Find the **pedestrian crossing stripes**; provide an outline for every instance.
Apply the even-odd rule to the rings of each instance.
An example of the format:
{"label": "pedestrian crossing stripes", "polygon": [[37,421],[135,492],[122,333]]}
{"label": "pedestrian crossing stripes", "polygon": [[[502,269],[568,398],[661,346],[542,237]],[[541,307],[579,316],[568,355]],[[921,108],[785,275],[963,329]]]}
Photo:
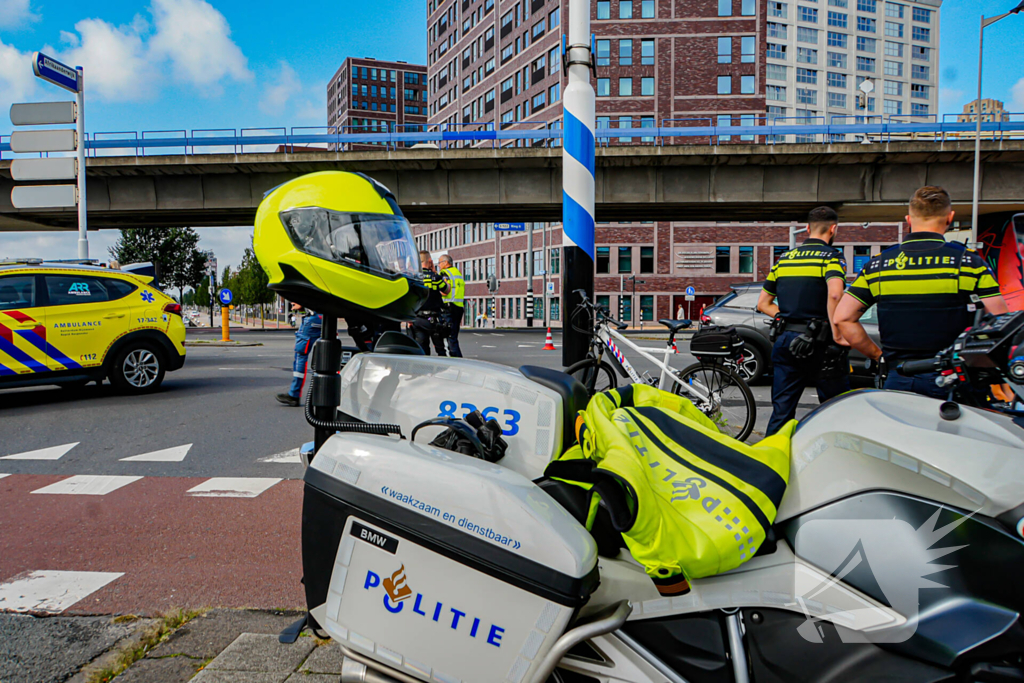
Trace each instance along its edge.
{"label": "pedestrian crossing stripes", "polygon": [[0,480],[11,475],[4,473],[0,473]]}
{"label": "pedestrian crossing stripes", "polygon": [[106,495],[116,490],[141,479],[141,476],[114,476],[76,475],[31,492],[37,494],[95,495],[99,496]]}
{"label": "pedestrian crossing stripes", "polygon": [[69,451],[79,444],[79,442],[72,443],[46,448],[0,457],[0,460],[57,460],[64,456]]}
{"label": "pedestrian crossing stripes", "polygon": [[273,463],[277,464],[292,463],[301,463],[300,452],[298,447],[290,450],[263,458],[259,458],[258,462],[265,463]]}
{"label": "pedestrian crossing stripes", "polygon": [[0,611],[48,613],[60,613],[122,576],[122,572],[102,572],[42,570],[25,572],[0,583]]}
{"label": "pedestrian crossing stripes", "polygon": [[182,462],[193,445],[191,443],[184,445],[160,450],[133,456],[122,458],[119,461],[126,462]]}
{"label": "pedestrian crossing stripes", "polygon": [[281,481],[281,478],[262,478],[214,477],[185,492],[189,495],[201,497],[217,497],[254,498]]}

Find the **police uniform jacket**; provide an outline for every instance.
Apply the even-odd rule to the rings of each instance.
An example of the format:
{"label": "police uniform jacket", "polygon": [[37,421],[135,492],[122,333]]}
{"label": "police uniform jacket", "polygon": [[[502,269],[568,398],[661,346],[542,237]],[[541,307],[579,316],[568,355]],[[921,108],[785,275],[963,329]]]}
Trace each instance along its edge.
{"label": "police uniform jacket", "polygon": [[771,269],[763,287],[764,291],[776,297],[781,316],[787,321],[804,322],[817,319],[828,320],[828,291],[827,282],[834,278],[841,278],[845,284],[846,264],[841,252],[819,238],[808,238],[803,244],[785,253]]}
{"label": "police uniform jacket", "polygon": [[1000,295],[998,283],[982,257],[959,242],[948,242],[940,235],[928,232],[915,232],[906,237],[902,244],[888,248],[867,263],[847,292],[866,306],[877,305],[879,329],[883,354],[887,360],[902,360],[930,357],[952,344],[959,334],[972,325],[976,307],[982,305],[979,300]]}

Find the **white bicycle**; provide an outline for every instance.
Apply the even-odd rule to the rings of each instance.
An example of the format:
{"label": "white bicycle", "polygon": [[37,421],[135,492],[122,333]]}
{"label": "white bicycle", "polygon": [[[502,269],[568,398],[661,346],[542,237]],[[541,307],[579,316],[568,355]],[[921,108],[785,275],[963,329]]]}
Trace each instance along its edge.
{"label": "white bicycle", "polygon": [[[574,311],[570,324],[578,331],[590,336],[590,348],[587,357],[569,367],[566,372],[580,381],[591,396],[600,391],[618,388],[616,372],[633,383],[649,384],[686,397],[716,424],[722,432],[739,440],[745,440],[753,430],[756,417],[756,403],[747,382],[730,365],[732,360],[699,361],[677,372],[669,363],[676,334],[692,324],[689,320],[659,320],[669,329],[670,334],[663,359],[659,359],[621,334],[626,325],[609,317],[603,310],[590,302],[584,290],[576,290],[583,300]],[[639,374],[620,349],[620,345],[638,353],[661,370],[660,377]],[[577,327],[577,320],[584,314],[588,314],[587,328]],[[603,359],[607,352],[613,363]]]}

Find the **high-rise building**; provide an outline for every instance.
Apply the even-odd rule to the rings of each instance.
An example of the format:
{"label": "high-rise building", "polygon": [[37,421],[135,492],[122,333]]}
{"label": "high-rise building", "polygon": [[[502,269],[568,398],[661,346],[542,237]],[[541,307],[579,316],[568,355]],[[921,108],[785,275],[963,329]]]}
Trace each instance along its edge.
{"label": "high-rise building", "polygon": [[350,58],[346,59],[327,85],[327,124],[339,133],[404,132],[416,132],[422,130],[427,120],[426,66],[384,61],[367,58]]}
{"label": "high-rise building", "polygon": [[[938,114],[939,0],[769,0],[767,4],[766,49],[767,104],[769,118],[795,122],[844,124],[874,120],[912,121],[911,117],[932,117]],[[859,98],[860,86],[866,80],[872,82],[872,91]]]}
{"label": "high-rise building", "polygon": [[[989,98],[983,98],[980,103],[981,118],[982,122],[1009,121],[1011,116],[1005,111],[1005,106],[1002,101]],[[957,122],[976,122],[979,107],[977,99],[963,106],[963,113],[957,117]]]}
{"label": "high-rise building", "polygon": [[[595,50],[598,127],[633,128],[660,125],[688,125],[681,118],[738,125],[764,115],[764,0],[704,0],[696,3],[665,0],[596,0],[591,3]],[[430,86],[430,123],[474,129],[486,124],[501,128],[526,129],[555,125],[562,117],[561,94],[567,80],[561,65],[561,45],[568,0],[428,0],[428,71]]]}

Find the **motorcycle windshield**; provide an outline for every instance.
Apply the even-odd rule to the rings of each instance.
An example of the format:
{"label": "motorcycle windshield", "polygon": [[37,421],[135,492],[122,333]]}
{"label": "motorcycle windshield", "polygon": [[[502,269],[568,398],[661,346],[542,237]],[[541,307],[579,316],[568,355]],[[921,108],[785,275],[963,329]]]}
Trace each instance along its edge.
{"label": "motorcycle windshield", "polygon": [[310,255],[343,265],[360,267],[390,275],[399,275],[411,278],[421,278],[417,250],[408,221],[400,215],[339,212],[316,207],[289,210],[281,213],[281,220],[296,248]]}

